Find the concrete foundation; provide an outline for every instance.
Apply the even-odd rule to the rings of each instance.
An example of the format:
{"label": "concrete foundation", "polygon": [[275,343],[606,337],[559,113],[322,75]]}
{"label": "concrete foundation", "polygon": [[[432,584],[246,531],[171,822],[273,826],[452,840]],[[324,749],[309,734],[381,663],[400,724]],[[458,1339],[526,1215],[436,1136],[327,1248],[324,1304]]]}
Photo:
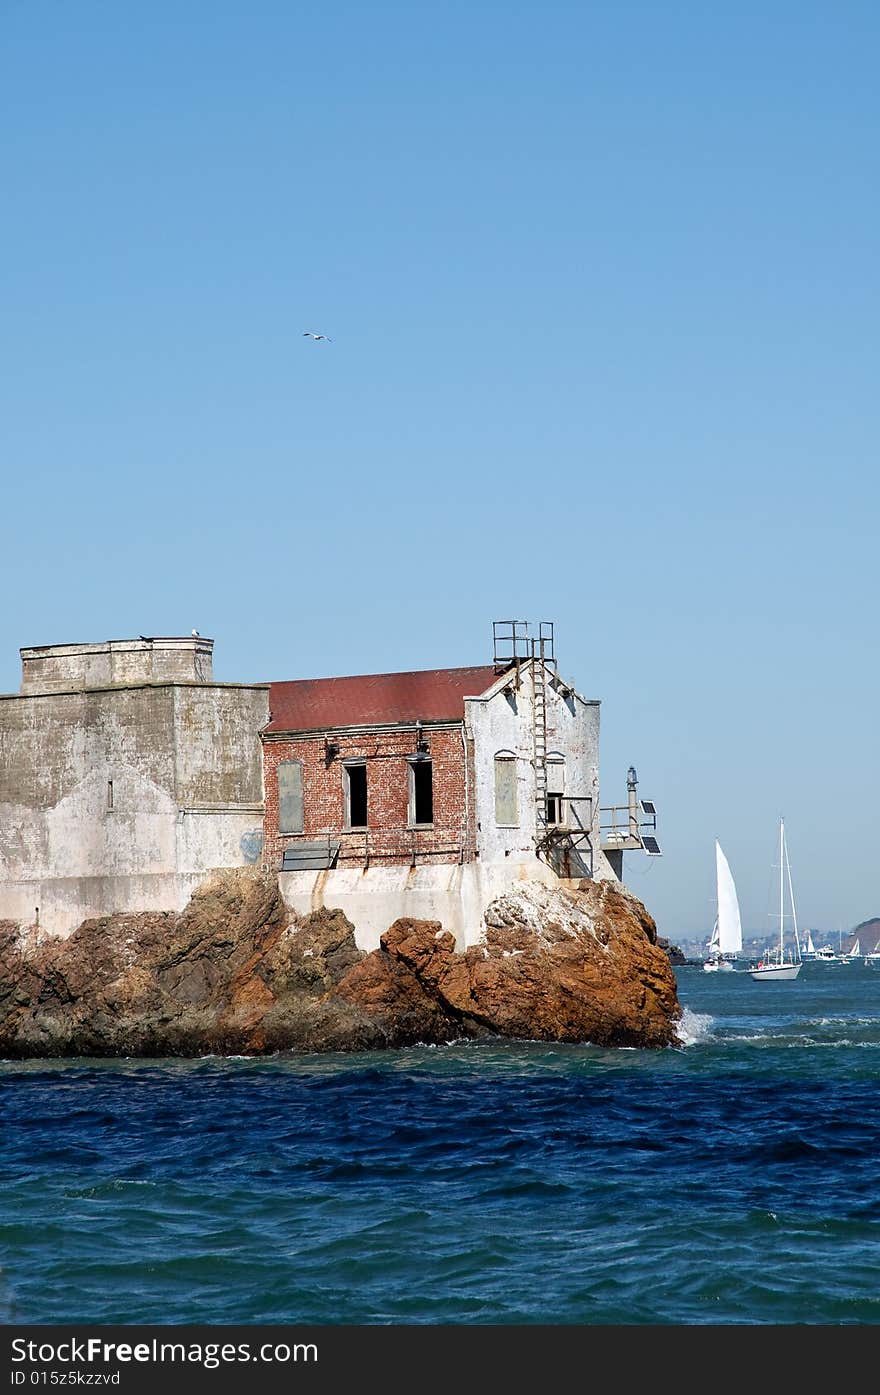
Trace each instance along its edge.
{"label": "concrete foundation", "polygon": [[484,911],[491,901],[524,880],[536,880],[551,886],[577,885],[559,878],[546,864],[533,856],[526,855],[492,864],[473,863],[414,867],[376,867],[365,870],[341,869],[279,873],[279,886],[286,904],[300,916],[324,907],[341,909],[354,926],[357,946],[366,952],[378,948],[381,934],[399,917],[439,921],[444,929],[454,933],[458,950],[480,942],[484,933]]}

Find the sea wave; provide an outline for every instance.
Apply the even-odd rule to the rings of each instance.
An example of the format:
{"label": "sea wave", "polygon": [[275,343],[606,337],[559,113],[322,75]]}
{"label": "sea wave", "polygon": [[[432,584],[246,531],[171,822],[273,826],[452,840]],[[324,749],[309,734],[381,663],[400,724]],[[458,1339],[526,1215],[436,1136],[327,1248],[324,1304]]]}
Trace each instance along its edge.
{"label": "sea wave", "polygon": [[676,1037],[681,1046],[692,1046],[709,1039],[711,1034],[710,1030],[713,1019],[712,1015],[696,1013],[689,1008],[685,1007],[681,1018],[676,1027]]}

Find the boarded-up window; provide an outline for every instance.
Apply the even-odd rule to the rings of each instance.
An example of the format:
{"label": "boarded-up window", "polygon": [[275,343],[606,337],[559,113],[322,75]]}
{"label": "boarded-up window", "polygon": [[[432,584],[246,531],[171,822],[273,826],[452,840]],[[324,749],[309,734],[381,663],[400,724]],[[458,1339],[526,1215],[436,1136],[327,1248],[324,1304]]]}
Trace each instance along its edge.
{"label": "boarded-up window", "polygon": [[495,811],[496,823],[500,825],[518,825],[516,774],[516,759],[511,755],[498,755],[495,759]]}
{"label": "boarded-up window", "polygon": [[556,754],[550,754],[547,759],[546,768],[548,794],[559,795],[565,795],[565,760],[563,756]]}
{"label": "boarded-up window", "polygon": [[279,833],[303,833],[304,825],[302,764],[298,759],[279,763],[277,768],[278,790]]}

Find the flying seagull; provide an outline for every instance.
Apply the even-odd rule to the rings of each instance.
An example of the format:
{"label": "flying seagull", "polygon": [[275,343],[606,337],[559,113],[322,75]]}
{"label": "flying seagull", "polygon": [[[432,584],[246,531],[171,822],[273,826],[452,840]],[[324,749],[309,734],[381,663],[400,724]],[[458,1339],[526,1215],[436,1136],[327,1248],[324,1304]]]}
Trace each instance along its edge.
{"label": "flying seagull", "polygon": [[316,334],[309,332],[303,332],[303,337],[309,337],[315,341],[319,341],[324,340],[331,343],[333,341],[327,336],[323,334]]}

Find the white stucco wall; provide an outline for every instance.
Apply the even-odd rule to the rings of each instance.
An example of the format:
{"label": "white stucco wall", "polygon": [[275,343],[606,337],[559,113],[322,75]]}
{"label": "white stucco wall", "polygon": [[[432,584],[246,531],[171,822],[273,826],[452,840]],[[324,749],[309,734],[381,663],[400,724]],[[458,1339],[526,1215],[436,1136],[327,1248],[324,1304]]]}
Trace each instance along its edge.
{"label": "white stucco wall", "polygon": [[521,880],[534,879],[549,885],[565,885],[546,864],[529,855],[505,859],[491,866],[478,863],[406,867],[287,872],[279,873],[279,886],[286,904],[300,916],[325,906],[342,910],[354,926],[357,946],[368,952],[378,947],[381,934],[399,917],[440,921],[441,926],[455,935],[458,950],[481,941],[484,931],[483,913],[491,901]]}
{"label": "white stucco wall", "polygon": [[[466,722],[473,739],[475,783],[474,797],[479,859],[484,866],[534,852],[537,829],[533,732],[534,714],[534,692],[530,664],[524,664],[518,688],[511,673],[504,676],[486,696],[465,700]],[[579,799],[571,807],[570,822],[579,817],[591,833],[594,878],[610,878],[615,876],[600,847],[599,820],[599,701],[586,699],[555,681],[554,670],[545,668],[546,752],[565,758],[565,795],[590,798],[591,805]],[[499,753],[514,752],[517,772],[517,826],[500,826],[495,819],[495,758]]]}

